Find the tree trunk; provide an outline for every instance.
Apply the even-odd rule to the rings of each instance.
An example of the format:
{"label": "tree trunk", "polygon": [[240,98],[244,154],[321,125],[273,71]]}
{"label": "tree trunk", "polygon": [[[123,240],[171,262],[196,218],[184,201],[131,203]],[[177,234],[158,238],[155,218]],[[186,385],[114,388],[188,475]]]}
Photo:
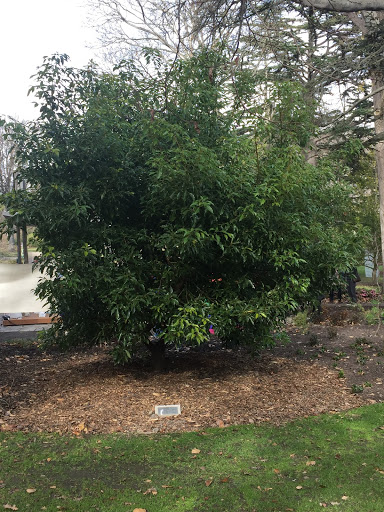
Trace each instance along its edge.
{"label": "tree trunk", "polygon": [[[384,247],[384,141],[380,141],[376,143],[375,149],[376,167],[378,180],[379,196],[380,225],[381,231],[381,262],[383,261]],[[384,133],[384,91],[382,90],[373,95],[375,121],[374,122],[376,135]],[[375,73],[372,77],[372,92],[377,91],[384,86],[384,78],[380,73]],[[384,283],[381,275],[381,285],[384,289]]]}
{"label": "tree trunk", "polygon": [[23,262],[24,264],[28,264],[29,263],[28,252],[28,247],[27,232],[27,228],[26,226],[22,228],[22,234],[23,254]]}
{"label": "tree trunk", "polygon": [[165,345],[164,340],[160,339],[156,339],[154,340],[150,340],[147,346],[149,351],[151,355],[151,362],[152,366],[155,371],[161,372],[165,371],[166,367],[165,349]]}
{"label": "tree trunk", "polygon": [[381,243],[380,245],[381,238],[376,245],[376,249],[372,252],[372,261],[373,265],[372,274],[372,281],[371,285],[378,286],[379,282],[378,278],[379,262],[379,255],[381,251]]}
{"label": "tree trunk", "polygon": [[21,264],[22,263],[21,246],[21,238],[20,227],[17,227],[16,230],[16,234],[17,252],[17,264]]}
{"label": "tree trunk", "polygon": [[[371,74],[374,112],[375,134],[381,136],[384,132],[384,75],[381,69],[372,70]],[[383,263],[384,247],[384,141],[380,140],[376,143],[375,150],[376,166],[377,178],[379,185],[380,229],[381,235],[381,253],[380,262]],[[384,13],[372,13],[374,14],[373,18],[376,23],[373,30],[377,29],[378,24],[384,20]],[[381,275],[381,287],[384,292],[384,280]]]}
{"label": "tree trunk", "polygon": [[[382,135],[384,131],[384,75],[381,69],[373,67],[370,71],[370,76],[372,84],[372,94],[374,109],[374,126],[376,136]],[[383,263],[384,247],[384,141],[380,140],[376,143],[375,149],[376,171],[377,173],[379,196],[380,228],[381,234],[381,246],[380,263]],[[353,13],[348,15],[351,20],[361,31],[364,37],[370,33],[375,33],[381,23],[384,19],[384,12],[369,12],[363,11],[361,17]],[[376,9],[376,11],[384,11],[384,4],[383,0],[378,0],[381,7]],[[381,282],[379,274],[379,282],[384,292],[384,281],[381,276]],[[356,2],[355,7],[359,4],[365,2]],[[361,9],[371,9],[366,7],[361,7]],[[337,11],[339,9],[335,8],[333,10]]]}

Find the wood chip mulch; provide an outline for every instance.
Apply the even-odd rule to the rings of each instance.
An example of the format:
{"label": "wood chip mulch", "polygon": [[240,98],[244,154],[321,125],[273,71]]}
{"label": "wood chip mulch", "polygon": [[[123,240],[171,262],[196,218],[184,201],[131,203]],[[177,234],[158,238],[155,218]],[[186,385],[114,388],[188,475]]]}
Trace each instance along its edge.
{"label": "wood chip mulch", "polygon": [[[259,358],[252,358],[247,352],[213,348],[206,351],[191,351],[173,355],[168,373],[152,373],[146,366],[136,364],[126,368],[114,366],[106,349],[100,348],[83,353],[62,354],[56,353],[41,353],[34,344],[18,345],[2,342],[0,346],[0,426],[1,430],[42,431],[76,434],[121,432],[131,434],[138,433],[175,432],[200,430],[210,427],[266,422],[281,424],[295,418],[356,407],[366,402],[363,398],[352,393],[343,380],[337,378],[337,371],[318,362],[299,360],[268,352]],[[180,404],[182,411],[180,417],[160,418],[154,414],[155,405]]]}

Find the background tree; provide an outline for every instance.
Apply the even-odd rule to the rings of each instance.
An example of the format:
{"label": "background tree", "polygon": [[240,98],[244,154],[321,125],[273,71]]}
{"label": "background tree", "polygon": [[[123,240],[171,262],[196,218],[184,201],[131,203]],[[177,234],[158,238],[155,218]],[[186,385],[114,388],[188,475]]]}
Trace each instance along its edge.
{"label": "background tree", "polygon": [[[286,1],[265,3],[256,1],[252,2],[232,2],[213,0],[206,0],[201,5],[196,23],[197,28],[204,26],[217,32],[218,27],[232,27],[238,34],[238,43],[237,47],[241,47],[242,37],[255,33],[258,50],[272,56],[271,45],[266,48],[260,44],[259,30],[253,30],[251,26],[266,27],[268,33],[273,26],[272,34],[282,34],[281,39],[274,37],[270,38],[277,50],[270,61],[279,63],[282,56],[286,56],[285,63],[281,69],[290,72],[294,70],[304,47],[305,64],[304,69],[308,70],[307,97],[312,98],[314,94],[324,92],[324,84],[327,88],[341,82],[343,95],[351,94],[353,88],[357,98],[346,111],[348,117],[327,113],[328,120],[326,124],[329,134],[322,128],[320,136],[311,140],[312,150],[308,152],[310,158],[328,148],[330,142],[339,144],[346,140],[351,132],[360,133],[366,145],[375,144],[376,166],[379,186],[382,253],[384,252],[384,120],[383,33],[383,7],[379,1],[364,1],[338,0],[330,2],[326,0],[306,0],[294,2]],[[327,64],[326,55],[322,49],[316,57],[315,53],[319,29],[327,34],[326,42],[331,51],[333,63],[339,61],[338,65],[334,66],[335,72],[329,73],[330,68]],[[304,45],[302,36],[298,38],[298,31],[289,28],[290,16],[296,12],[300,19],[307,19],[308,36]],[[373,122],[375,133],[374,137],[369,136],[369,121]],[[293,25],[301,30],[300,21],[295,20]],[[334,20],[343,26],[335,31]],[[356,112],[354,106],[365,107],[364,116],[360,107]],[[288,43],[295,38],[297,43]],[[324,61],[326,74],[322,70]]]}
{"label": "background tree", "polygon": [[11,191],[13,187],[14,176],[15,170],[16,172],[15,151],[14,142],[6,136],[7,132],[7,128],[5,124],[0,124],[0,194],[4,194]]}
{"label": "background tree", "polygon": [[[49,335],[66,344],[114,342],[116,360],[125,361],[143,345],[150,349],[156,361],[162,361],[166,344],[198,344],[208,339],[210,324],[221,338],[233,342],[247,342],[258,348],[270,342],[273,330],[303,301],[316,300],[320,292],[328,289],[335,268],[346,268],[355,263],[360,249],[348,212],[349,190],[337,182],[329,165],[318,169],[306,163],[297,140],[303,137],[302,114],[295,89],[286,83],[276,93],[274,124],[265,123],[263,115],[241,118],[234,105],[240,103],[239,90],[248,99],[257,94],[247,75],[238,77],[233,88],[231,65],[217,52],[202,51],[187,61],[181,60],[168,70],[160,64],[152,81],[131,64],[123,63],[114,75],[103,74],[92,68],[77,70],[67,66],[65,56],[47,59],[37,75],[34,91],[40,103],[41,118],[25,126],[15,126],[21,177],[33,185],[33,192],[8,196],[10,211],[22,211],[35,226],[42,253],[41,264],[52,279],[41,282],[37,290],[61,319]],[[330,217],[329,205],[335,203],[341,208]]]}
{"label": "background tree", "polygon": [[139,55],[143,48],[152,48],[158,50],[159,54],[168,59],[177,56],[189,57],[199,47],[210,47],[216,38],[213,32],[205,30],[203,26],[196,30],[194,20],[198,17],[199,5],[195,2],[156,0],[117,0],[113,2],[106,0],[86,0],[89,7],[89,23],[95,28],[99,35],[100,46],[106,60],[115,64],[123,59]]}

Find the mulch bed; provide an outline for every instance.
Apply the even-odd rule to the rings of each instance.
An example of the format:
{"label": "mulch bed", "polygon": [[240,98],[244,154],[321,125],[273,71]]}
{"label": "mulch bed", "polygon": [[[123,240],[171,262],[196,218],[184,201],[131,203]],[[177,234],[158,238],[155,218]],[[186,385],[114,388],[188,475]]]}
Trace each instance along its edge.
{"label": "mulch bed", "polygon": [[[209,427],[266,422],[281,424],[299,417],[348,409],[368,403],[383,401],[384,348],[382,327],[351,324],[347,319],[344,325],[334,326],[325,313],[322,323],[310,327],[306,332],[292,326],[288,330],[292,343],[279,345],[254,359],[246,350],[227,350],[216,342],[202,350],[190,350],[171,354],[169,369],[166,373],[153,373],[143,364],[136,363],[126,367],[113,366],[106,348],[101,347],[82,353],[42,353],[35,342],[22,343],[0,342],[1,371],[0,376],[0,428],[4,431],[42,431],[77,434],[122,432],[130,434],[200,430]],[[176,417],[160,418],[154,414],[154,406],[166,404],[181,404],[182,414]]]}

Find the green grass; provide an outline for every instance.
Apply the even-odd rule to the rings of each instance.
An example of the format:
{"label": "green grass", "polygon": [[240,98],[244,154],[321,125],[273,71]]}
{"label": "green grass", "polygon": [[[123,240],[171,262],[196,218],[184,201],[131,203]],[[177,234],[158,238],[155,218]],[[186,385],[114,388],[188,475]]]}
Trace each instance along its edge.
{"label": "green grass", "polygon": [[[308,418],[279,427],[265,426],[247,426],[211,429],[198,433],[128,437],[123,435],[87,436],[80,438],[46,434],[0,433],[0,510],[6,505],[14,505],[20,511],[71,511],[75,512],[96,511],[131,512],[136,508],[143,508],[150,512],[264,512],[277,511],[312,512],[326,507],[347,512],[382,512],[384,508],[384,404],[377,404],[345,413]],[[28,494],[27,489],[36,491]]]}
{"label": "green grass", "polygon": [[[366,277],[365,274],[365,267],[364,265],[362,266],[357,267],[358,272],[361,278],[361,282],[358,284],[368,286],[373,286],[373,278],[371,277]],[[381,279],[383,268],[381,265],[379,269],[380,271],[380,279]]]}

